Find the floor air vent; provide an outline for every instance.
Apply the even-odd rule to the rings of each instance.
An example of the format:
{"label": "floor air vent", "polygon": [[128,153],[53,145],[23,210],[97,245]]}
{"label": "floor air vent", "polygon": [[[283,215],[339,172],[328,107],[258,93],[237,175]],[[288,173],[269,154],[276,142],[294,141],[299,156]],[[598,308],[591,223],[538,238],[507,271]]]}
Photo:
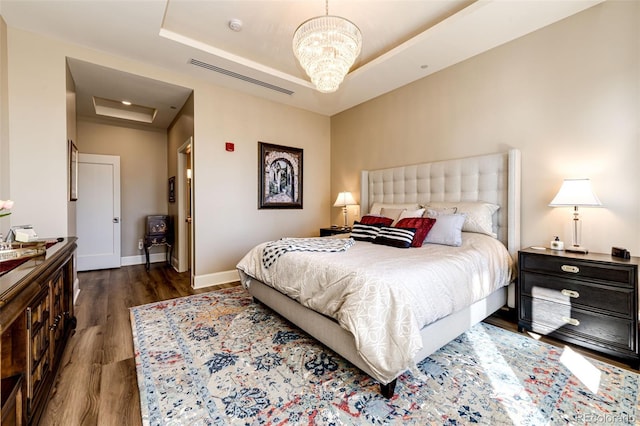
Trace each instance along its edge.
{"label": "floor air vent", "polygon": [[191,64],[200,67],[222,74],[257,85],[276,91],[289,95],[292,95],[294,92],[290,90],[255,79],[232,71],[222,68],[194,59],[190,59],[189,62]]}

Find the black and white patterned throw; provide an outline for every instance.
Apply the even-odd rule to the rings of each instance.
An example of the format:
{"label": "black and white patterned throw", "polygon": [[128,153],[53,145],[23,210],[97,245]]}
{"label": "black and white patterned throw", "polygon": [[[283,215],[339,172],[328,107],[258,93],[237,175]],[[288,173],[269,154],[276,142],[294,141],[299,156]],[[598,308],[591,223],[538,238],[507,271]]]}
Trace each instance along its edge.
{"label": "black and white patterned throw", "polygon": [[356,242],[351,238],[284,238],[268,243],[263,249],[262,262],[266,269],[272,266],[279,257],[288,252],[295,251],[324,252],[339,252],[344,251],[351,247]]}

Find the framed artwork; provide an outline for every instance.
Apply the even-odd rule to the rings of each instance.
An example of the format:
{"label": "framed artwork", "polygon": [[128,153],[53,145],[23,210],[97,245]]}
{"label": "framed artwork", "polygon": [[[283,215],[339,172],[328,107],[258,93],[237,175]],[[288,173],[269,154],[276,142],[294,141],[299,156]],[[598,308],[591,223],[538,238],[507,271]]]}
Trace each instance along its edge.
{"label": "framed artwork", "polygon": [[259,209],[302,209],[303,183],[303,149],[295,148],[259,142]]}
{"label": "framed artwork", "polygon": [[169,178],[168,183],[168,200],[171,204],[175,202],[175,176],[173,176]]}
{"label": "framed artwork", "polygon": [[78,198],[78,150],[76,146],[72,140],[68,140],[68,147],[69,169],[69,201],[76,201]]}

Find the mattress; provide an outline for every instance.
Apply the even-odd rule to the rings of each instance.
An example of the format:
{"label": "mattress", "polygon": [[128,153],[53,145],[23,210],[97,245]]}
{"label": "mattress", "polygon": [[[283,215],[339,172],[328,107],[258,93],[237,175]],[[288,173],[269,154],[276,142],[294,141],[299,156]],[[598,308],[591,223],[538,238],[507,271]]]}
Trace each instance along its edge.
{"label": "mattress", "polygon": [[[365,362],[378,377],[390,381],[412,364],[414,356],[423,346],[419,331],[422,327],[460,310],[487,296],[499,288],[508,285],[514,275],[512,259],[502,243],[486,234],[464,233],[462,247],[426,244],[419,248],[402,249],[358,241],[345,252],[290,252],[284,254],[267,269],[261,259],[267,242],[256,246],[238,263],[237,268],[245,274],[265,283],[307,307],[332,318],[353,335],[358,352]],[[248,285],[250,281],[245,279],[243,285]]]}

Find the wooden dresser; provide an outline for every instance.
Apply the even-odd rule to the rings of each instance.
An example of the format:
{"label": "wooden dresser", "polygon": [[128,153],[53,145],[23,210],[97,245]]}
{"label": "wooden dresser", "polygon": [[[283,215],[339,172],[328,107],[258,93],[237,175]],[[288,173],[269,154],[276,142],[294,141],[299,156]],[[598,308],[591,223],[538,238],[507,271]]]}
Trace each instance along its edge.
{"label": "wooden dresser", "polygon": [[47,401],[67,340],[76,324],[73,307],[74,255],[76,248],[76,238],[66,238],[47,249],[46,255],[33,258],[0,277],[0,376],[2,383],[1,425],[37,424]]}
{"label": "wooden dresser", "polygon": [[562,251],[527,249],[519,251],[518,310],[518,328],[546,335],[600,352],[628,363],[637,369],[640,361],[638,330],[638,268],[640,258],[634,257],[628,260],[616,258],[606,254],[574,254]]}

